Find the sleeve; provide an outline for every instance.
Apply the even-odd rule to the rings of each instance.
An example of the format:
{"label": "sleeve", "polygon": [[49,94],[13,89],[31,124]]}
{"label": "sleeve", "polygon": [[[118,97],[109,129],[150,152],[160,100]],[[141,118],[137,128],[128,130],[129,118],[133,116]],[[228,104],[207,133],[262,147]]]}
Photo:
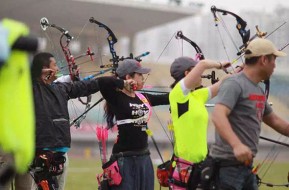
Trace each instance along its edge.
{"label": "sleeve", "polygon": [[72,83],[60,82],[55,83],[63,90],[65,91],[68,97],[68,99],[70,99],[87,96],[97,92],[99,91],[98,79],[94,80],[82,81],[76,81]]}
{"label": "sleeve", "polygon": [[230,109],[232,110],[237,102],[241,93],[241,88],[237,81],[233,80],[230,78],[229,78],[224,81],[223,81],[221,85],[218,93],[216,97],[216,104],[220,104],[224,105]]}
{"label": "sleeve", "polygon": [[143,94],[148,100],[151,106],[166,105],[170,104],[169,103],[169,93],[161,94],[151,94],[143,93]]}
{"label": "sleeve", "polygon": [[54,82],[72,82],[70,75],[64,75],[62,76],[57,78]]}
{"label": "sleeve", "polygon": [[172,90],[169,95],[172,102],[177,102],[181,103],[185,102],[191,97],[188,95],[194,93],[192,94],[196,95],[201,102],[206,103],[210,98],[211,97],[209,88],[202,88],[192,91],[184,86],[184,80],[181,80]]}
{"label": "sleeve", "polygon": [[117,89],[123,89],[124,85],[124,81],[120,79],[117,79],[113,77],[99,77],[98,80],[99,88],[102,95],[104,99],[113,104],[114,104],[114,100],[115,102],[117,98],[115,97],[118,95],[117,91],[118,93]]}
{"label": "sleeve", "polygon": [[185,94],[185,96],[188,95],[190,93],[191,89],[186,88],[185,83],[184,85],[184,80],[183,78],[180,82],[180,85],[184,96]]}
{"label": "sleeve", "polygon": [[262,116],[270,115],[268,114],[272,113],[273,109],[272,108],[269,104],[270,103],[266,102],[265,105],[264,115]]}
{"label": "sleeve", "polygon": [[183,89],[181,85],[181,82],[177,83],[173,89],[171,91],[169,95],[170,99],[174,100],[172,101],[181,102],[185,102],[187,99],[187,95],[185,95]]}

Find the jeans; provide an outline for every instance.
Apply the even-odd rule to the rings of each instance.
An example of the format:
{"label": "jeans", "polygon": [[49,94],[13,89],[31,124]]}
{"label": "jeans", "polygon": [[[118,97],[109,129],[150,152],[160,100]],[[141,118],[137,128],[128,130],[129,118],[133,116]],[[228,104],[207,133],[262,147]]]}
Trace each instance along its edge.
{"label": "jeans", "polygon": [[245,166],[241,166],[221,167],[219,171],[219,182],[220,186],[219,189],[222,190],[258,190],[257,182],[256,177],[252,172],[250,167]]}
{"label": "jeans", "polygon": [[114,190],[154,190],[154,172],[152,162],[149,155],[142,155],[144,156],[140,156],[122,157],[118,158],[118,163],[120,171],[122,177],[122,181],[120,185],[118,186],[112,186],[111,189]]}
{"label": "jeans", "polygon": [[31,183],[33,179],[32,178],[29,173],[26,173],[22,174],[16,174],[13,180],[13,181],[14,188],[11,187],[12,183],[12,182],[10,182],[4,186],[1,186],[0,184],[0,189],[3,190],[8,190],[12,189],[17,190],[31,190]]}
{"label": "jeans", "polygon": [[[5,186],[0,185],[0,190],[7,190],[11,189],[20,190],[31,190],[31,183],[33,179],[32,178],[29,173],[28,171],[27,173],[21,174],[15,174],[14,178],[10,180],[13,180],[11,181],[4,185]],[[13,157],[11,154],[6,154],[0,151],[0,168],[2,167],[1,164],[5,165],[7,163],[12,163]],[[14,188],[11,187],[11,186],[13,182]]]}

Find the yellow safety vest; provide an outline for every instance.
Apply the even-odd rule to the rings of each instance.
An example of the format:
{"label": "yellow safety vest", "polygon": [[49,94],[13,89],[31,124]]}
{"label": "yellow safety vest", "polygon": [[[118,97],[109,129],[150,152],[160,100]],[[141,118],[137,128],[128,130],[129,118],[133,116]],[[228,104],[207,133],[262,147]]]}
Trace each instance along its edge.
{"label": "yellow safety vest", "polygon": [[[0,146],[4,152],[13,153],[15,160],[16,169],[18,173],[23,173],[26,171],[34,156],[35,146],[35,124],[33,99],[30,70],[28,54],[27,52],[16,50],[11,50],[11,54],[5,64],[0,71]],[[3,19],[0,24],[9,31],[8,41],[11,48],[13,45],[20,36],[26,36],[30,33],[28,27],[17,21],[9,19]]]}
{"label": "yellow safety vest", "polygon": [[[174,154],[178,157],[186,160],[193,163],[198,163],[203,160],[206,156],[208,151],[207,144],[208,113],[206,109],[205,104],[209,97],[209,92],[208,88],[199,89],[189,93],[188,95],[184,95],[179,82],[172,90],[169,96],[173,126],[175,141],[174,150]],[[183,111],[179,110],[180,105],[187,105],[187,110]]]}

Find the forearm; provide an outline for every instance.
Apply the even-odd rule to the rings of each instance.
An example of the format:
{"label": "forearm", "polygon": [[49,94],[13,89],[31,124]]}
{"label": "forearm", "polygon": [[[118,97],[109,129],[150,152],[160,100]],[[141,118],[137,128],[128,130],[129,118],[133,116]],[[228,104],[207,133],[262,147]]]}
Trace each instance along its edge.
{"label": "forearm", "polygon": [[276,113],[273,113],[263,118],[263,120],[269,127],[273,128],[273,129],[281,134],[286,135],[284,136],[289,136],[289,123],[275,114]]}
{"label": "forearm", "polygon": [[281,134],[285,135],[285,136],[289,137],[289,123],[284,120],[280,118],[277,123],[275,127],[274,128],[275,130]]}
{"label": "forearm", "polygon": [[188,89],[195,89],[199,84],[201,76],[205,70],[210,69],[217,68],[215,69],[220,69],[223,67],[222,63],[216,61],[210,60],[202,60],[191,70],[185,78],[184,81],[185,87]]}
{"label": "forearm", "polygon": [[206,69],[213,69],[215,68],[216,69],[221,69],[223,68],[223,64],[221,62],[213,60],[206,59],[199,62],[199,63],[203,65],[204,65],[206,71]]}
{"label": "forearm", "polygon": [[149,103],[150,101],[151,106],[165,105],[169,105],[169,93],[161,94],[155,95],[157,94],[151,94],[143,93],[143,95],[147,98],[148,98]]}
{"label": "forearm", "polygon": [[288,137],[289,137],[289,124],[287,123],[286,122],[286,126],[283,130],[282,129],[280,133]]}
{"label": "forearm", "polygon": [[99,91],[99,87],[98,82],[97,80],[93,80],[89,81],[76,81],[73,83],[58,83],[61,84],[66,87],[66,91],[70,98],[74,98],[87,96],[97,92]]}

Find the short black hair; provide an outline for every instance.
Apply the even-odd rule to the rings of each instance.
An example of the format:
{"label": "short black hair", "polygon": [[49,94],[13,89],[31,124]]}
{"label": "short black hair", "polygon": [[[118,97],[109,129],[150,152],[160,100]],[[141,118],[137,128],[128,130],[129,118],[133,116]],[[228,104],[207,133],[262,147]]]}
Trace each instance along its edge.
{"label": "short black hair", "polygon": [[255,57],[247,58],[245,60],[245,64],[248,65],[255,65],[253,64],[257,63],[258,59],[262,56],[257,56],[259,57]]}
{"label": "short black hair", "polygon": [[31,69],[31,73],[32,77],[33,80],[38,79],[41,75],[43,67],[49,67],[50,63],[50,58],[52,58],[54,57],[51,53],[44,52],[36,54],[33,58]]}
{"label": "short black hair", "polygon": [[[245,60],[245,64],[248,65],[253,65],[254,64],[258,61],[261,56],[257,56],[257,57],[246,58]],[[274,55],[272,54],[268,54],[270,55],[264,55],[270,60],[274,58]]]}

